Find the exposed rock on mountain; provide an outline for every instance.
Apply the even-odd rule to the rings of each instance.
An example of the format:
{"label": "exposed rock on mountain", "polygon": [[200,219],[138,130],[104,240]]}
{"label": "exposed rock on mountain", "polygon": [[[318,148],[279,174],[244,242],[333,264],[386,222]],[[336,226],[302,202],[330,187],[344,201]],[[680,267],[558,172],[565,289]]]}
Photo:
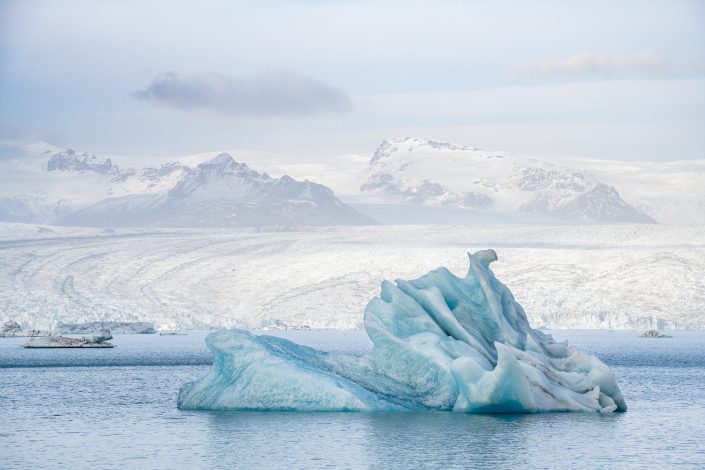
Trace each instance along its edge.
{"label": "exposed rock on mountain", "polygon": [[287,175],[277,179],[251,169],[224,153],[193,168],[177,162],[168,163],[158,168],[145,168],[141,170],[119,167],[109,159],[101,160],[94,155],[69,150],[51,153],[45,167],[44,177],[48,181],[69,179],[89,194],[80,203],[52,197],[42,192],[30,195],[17,195],[0,198],[0,221],[35,223],[49,223],[82,226],[229,227],[279,225],[290,226],[371,224],[373,220],[341,202],[329,188],[309,181],[297,181]]}
{"label": "exposed rock on mountain", "polygon": [[655,222],[651,218],[621,198],[616,188],[601,181],[586,171],[573,170],[537,160],[522,158],[511,154],[482,151],[474,148],[415,138],[383,141],[370,161],[367,179],[361,187],[361,191],[399,202],[503,212],[533,212],[560,218],[588,221],[613,222]]}
{"label": "exposed rock on mountain", "polygon": [[[242,163],[235,162],[229,154],[221,154],[213,159],[200,164],[193,170],[186,171],[181,179],[168,191],[151,194],[138,194],[106,199],[74,213],[61,221],[68,225],[103,225],[126,226],[182,227],[216,227],[282,225],[349,225],[375,223],[371,219],[340,202],[329,188],[309,181],[300,182],[286,176],[276,179],[252,170]],[[159,170],[150,169],[145,173],[159,180],[159,173],[169,172],[170,167]]]}
{"label": "exposed rock on mountain", "polygon": [[[100,160],[93,154],[84,153],[78,154],[72,149],[67,150],[53,154],[47,163],[47,171],[85,172],[89,171],[107,175],[111,175],[116,176],[120,174],[119,168],[115,165],[113,165],[110,159]],[[122,174],[129,175],[136,173],[132,168]]]}

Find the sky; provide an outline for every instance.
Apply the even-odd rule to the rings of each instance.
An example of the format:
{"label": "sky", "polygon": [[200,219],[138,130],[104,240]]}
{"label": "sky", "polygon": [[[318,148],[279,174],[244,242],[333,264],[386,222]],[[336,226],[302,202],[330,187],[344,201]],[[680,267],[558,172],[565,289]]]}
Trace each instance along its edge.
{"label": "sky", "polygon": [[97,154],[145,162],[180,155],[204,154],[233,149],[255,167],[310,165],[342,171],[369,158],[381,140],[409,136],[423,137],[482,148],[537,155],[626,160],[682,160],[705,158],[705,1],[658,1],[377,1],[273,0],[251,1],[82,1],[0,0],[0,140],[40,141]]}

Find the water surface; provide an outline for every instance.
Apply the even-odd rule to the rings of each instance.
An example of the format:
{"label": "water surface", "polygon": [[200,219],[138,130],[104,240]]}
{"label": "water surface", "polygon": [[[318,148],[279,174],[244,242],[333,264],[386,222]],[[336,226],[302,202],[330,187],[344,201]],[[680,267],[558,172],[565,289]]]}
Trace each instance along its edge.
{"label": "water surface", "polygon": [[[176,394],[181,384],[205,374],[211,358],[203,342],[204,332],[194,332],[186,336],[116,335],[114,349],[52,350],[27,350],[19,347],[26,339],[0,339],[0,446],[3,456],[0,468],[165,468],[545,468],[704,468],[705,460],[705,332],[675,332],[672,339],[641,339],[633,332],[558,331],[552,334],[600,357],[614,370],[629,407],[629,412],[612,414],[470,415],[437,412],[419,413],[338,413],[181,411],[176,408]],[[284,336],[318,348],[363,354],[371,345],[362,332],[279,332]]]}

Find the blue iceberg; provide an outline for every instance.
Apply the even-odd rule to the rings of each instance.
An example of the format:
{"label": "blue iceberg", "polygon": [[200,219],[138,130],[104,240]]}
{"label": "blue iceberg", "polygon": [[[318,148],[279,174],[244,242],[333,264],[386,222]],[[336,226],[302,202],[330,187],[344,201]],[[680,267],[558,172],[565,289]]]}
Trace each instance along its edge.
{"label": "blue iceberg", "polygon": [[319,351],[287,340],[264,335],[256,336],[241,330],[225,330],[211,333],[205,341],[213,354],[213,364],[208,374],[199,380],[185,384],[179,392],[178,406],[183,409],[238,410],[365,411],[443,410],[461,412],[550,412],[567,411],[600,412],[626,411],[626,405],[612,372],[598,359],[530,327],[523,309],[515,300],[507,287],[496,279],[488,264],[498,258],[493,250],[484,250],[471,255],[468,273],[463,279],[442,267],[412,281],[383,282],[380,296],[371,300],[365,309],[364,326],[374,346],[368,354],[361,356]]}

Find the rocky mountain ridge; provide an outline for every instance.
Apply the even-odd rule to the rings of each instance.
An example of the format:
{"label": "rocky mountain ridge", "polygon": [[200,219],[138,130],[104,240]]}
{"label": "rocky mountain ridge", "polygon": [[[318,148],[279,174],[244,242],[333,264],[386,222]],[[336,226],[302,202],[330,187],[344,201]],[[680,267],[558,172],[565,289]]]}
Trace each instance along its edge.
{"label": "rocky mountain ridge", "polygon": [[192,168],[175,161],[157,168],[149,167],[140,170],[119,167],[109,159],[100,160],[95,155],[68,150],[51,154],[45,166],[47,177],[67,175],[86,177],[86,184],[96,185],[95,193],[103,196],[76,209],[72,201],[57,199],[44,192],[6,197],[0,200],[0,220],[4,221],[83,226],[154,227],[228,227],[278,225],[292,226],[307,225],[349,225],[374,223],[373,220],[342,203],[329,188],[309,181],[298,181],[288,176],[273,178],[265,173],[258,173],[224,152]]}
{"label": "rocky mountain ridge", "polygon": [[417,138],[405,138],[384,142],[378,147],[370,161],[367,171],[367,178],[360,188],[363,193],[378,195],[383,199],[407,203],[488,211],[517,212],[532,212],[560,218],[591,222],[623,222],[654,223],[653,219],[623,199],[615,187],[604,182],[588,172],[571,169],[535,159],[529,159],[502,152],[489,152],[470,147]]}

